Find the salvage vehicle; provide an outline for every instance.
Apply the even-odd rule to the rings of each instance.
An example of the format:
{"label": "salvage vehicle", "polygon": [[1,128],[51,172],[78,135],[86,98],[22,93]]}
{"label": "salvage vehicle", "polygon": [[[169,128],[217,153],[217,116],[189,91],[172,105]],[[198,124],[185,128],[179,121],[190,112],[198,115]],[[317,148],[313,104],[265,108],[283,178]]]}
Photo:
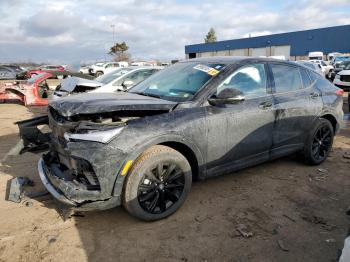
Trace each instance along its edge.
{"label": "salvage vehicle", "polygon": [[35,75],[31,78],[22,83],[14,83],[14,84],[5,86],[0,89],[0,102],[5,103],[18,103],[27,106],[47,106],[49,97],[59,84],[62,79],[73,76],[91,77],[72,72],[64,71],[52,71],[48,72],[43,72],[39,74]]}
{"label": "salvage vehicle", "polygon": [[[343,120],[342,101],[343,91],[309,68],[291,62],[264,58],[220,57],[207,57],[179,62],[153,75],[126,92],[106,93],[88,93],[71,96],[50,102],[47,116],[22,121],[18,124],[23,143],[22,152],[36,152],[47,151],[38,162],[39,175],[47,190],[58,200],[75,209],[86,210],[106,209],[121,205],[133,216],[147,221],[165,218],[180,208],[190,191],[193,179],[203,179],[231,172],[297,152],[308,164],[318,165],[326,159],[332,147],[333,139]],[[43,134],[37,126],[49,125],[51,131]]]}
{"label": "salvage vehicle", "polygon": [[344,90],[345,91],[350,92],[350,62],[348,63],[347,63],[345,67],[342,68],[343,70],[337,73],[334,78],[333,83],[336,86]]}
{"label": "salvage vehicle", "polygon": [[323,60],[324,55],[323,52],[317,51],[313,51],[315,52],[309,52],[308,56],[309,60]]}
{"label": "salvage vehicle", "polygon": [[89,70],[89,73],[92,75],[96,75],[94,76],[98,77],[111,71],[118,68],[127,67],[129,64],[126,62],[108,62],[106,63],[96,63],[96,64],[91,66]]}
{"label": "salvage vehicle", "polygon": [[12,69],[5,66],[1,66],[0,64],[0,80],[9,80],[16,79],[16,76],[17,74],[15,70],[12,70]]}
{"label": "salvage vehicle", "polygon": [[319,65],[321,69],[321,70],[326,78],[331,78],[332,73],[334,69],[335,68],[331,65],[327,65],[323,60],[308,60],[311,62]]}
{"label": "salvage vehicle", "polygon": [[65,68],[63,66],[55,65],[44,65],[46,66],[41,66],[41,67],[29,70],[26,72],[26,76],[27,78],[31,78],[34,75],[36,75],[47,72],[47,73],[54,72],[61,72],[65,71]]}
{"label": "salvage vehicle", "polygon": [[102,75],[93,80],[89,80],[75,77],[63,80],[61,84],[52,95],[52,98],[55,99],[61,98],[68,95],[86,92],[98,92],[96,93],[107,92],[126,91],[137,84],[149,77],[156,72],[162,69],[162,67],[128,67],[116,69],[104,75]]}
{"label": "salvage vehicle", "polygon": [[329,78],[333,81],[336,75],[343,70],[344,70],[345,66],[346,68],[349,63],[350,65],[350,61],[342,61],[342,62],[335,64],[334,69],[334,70],[331,75],[331,78]]}
{"label": "salvage vehicle", "polygon": [[323,73],[320,65],[316,63],[313,63],[309,61],[305,60],[298,60],[300,61],[295,61],[298,63],[310,68],[311,69],[315,71],[321,75],[324,76],[324,73]]}

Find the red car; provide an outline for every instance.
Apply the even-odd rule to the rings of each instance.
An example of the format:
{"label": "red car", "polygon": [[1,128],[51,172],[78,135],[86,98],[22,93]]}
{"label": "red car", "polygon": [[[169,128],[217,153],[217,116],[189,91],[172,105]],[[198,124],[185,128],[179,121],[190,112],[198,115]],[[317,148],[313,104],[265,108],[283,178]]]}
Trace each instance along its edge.
{"label": "red car", "polygon": [[4,103],[9,102],[22,104],[26,106],[48,106],[48,97],[51,92],[53,92],[60,83],[60,79],[72,76],[85,77],[86,79],[86,76],[79,73],[74,73],[66,71],[51,71],[49,72],[42,72],[36,75],[22,83],[17,83],[7,84],[3,86],[0,86],[0,102]]}
{"label": "red car", "polygon": [[42,73],[53,72],[51,71],[57,72],[61,72],[65,71],[65,68],[63,66],[57,65],[45,65],[47,66],[42,66],[39,68],[29,70],[26,72],[26,76],[27,78],[31,78],[33,75],[37,75]]}

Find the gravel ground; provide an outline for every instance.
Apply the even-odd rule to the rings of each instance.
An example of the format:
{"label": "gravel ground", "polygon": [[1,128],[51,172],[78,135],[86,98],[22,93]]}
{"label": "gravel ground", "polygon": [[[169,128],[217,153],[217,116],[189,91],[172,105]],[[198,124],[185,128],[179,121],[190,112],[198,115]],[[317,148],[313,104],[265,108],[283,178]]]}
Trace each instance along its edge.
{"label": "gravel ground", "polygon": [[[32,113],[22,106],[16,105],[0,105],[0,261],[66,261],[69,257],[69,261],[246,261],[336,261],[338,251],[342,246],[350,221],[345,212],[350,204],[350,159],[345,158],[346,154],[350,154],[350,126],[347,121],[346,126],[336,138],[333,150],[327,161],[320,166],[314,167],[306,166],[293,157],[288,157],[237,172],[232,174],[194,183],[192,190],[183,207],[172,216],[164,220],[150,223],[141,222],[131,217],[121,208],[100,212],[91,212],[68,217],[65,212],[58,209],[57,204],[49,195],[35,199],[27,197],[19,204],[5,201],[8,179],[19,176],[26,176],[35,181],[34,187],[28,189],[27,193],[43,191],[36,169],[38,156],[31,154],[16,156],[7,155],[9,151],[18,141],[17,129],[13,122],[31,117]],[[249,237],[243,237],[236,228],[241,228],[248,233]]]}

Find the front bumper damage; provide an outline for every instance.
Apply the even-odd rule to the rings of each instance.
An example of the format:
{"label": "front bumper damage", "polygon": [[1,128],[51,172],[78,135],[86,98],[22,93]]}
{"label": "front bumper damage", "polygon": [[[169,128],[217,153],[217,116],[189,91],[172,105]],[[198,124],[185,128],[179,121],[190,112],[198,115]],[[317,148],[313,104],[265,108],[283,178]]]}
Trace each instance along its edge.
{"label": "front bumper damage", "polygon": [[56,199],[69,207],[82,211],[107,209],[120,205],[121,201],[120,199],[124,177],[120,176],[119,173],[126,160],[127,154],[118,148],[116,144],[112,142],[107,144],[88,141],[75,141],[73,142],[64,140],[63,133],[67,131],[67,126],[56,122],[54,125],[50,124],[51,129],[51,133],[42,133],[42,130],[37,126],[48,125],[51,117],[50,113],[49,116],[41,117],[19,122],[20,133],[24,147],[20,152],[36,152],[49,151],[38,161],[38,169],[41,180],[46,188]]}

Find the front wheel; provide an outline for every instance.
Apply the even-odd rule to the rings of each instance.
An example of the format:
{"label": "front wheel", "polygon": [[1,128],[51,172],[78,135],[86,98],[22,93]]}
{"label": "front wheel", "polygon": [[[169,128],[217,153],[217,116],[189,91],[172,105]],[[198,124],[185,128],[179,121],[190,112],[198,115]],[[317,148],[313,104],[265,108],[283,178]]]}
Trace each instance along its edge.
{"label": "front wheel", "polygon": [[94,76],[98,77],[103,75],[103,72],[99,71],[95,73],[97,74]]}
{"label": "front wheel", "polygon": [[326,119],[321,118],[317,120],[317,121],[315,126],[310,133],[310,134],[304,148],[304,158],[308,164],[315,165],[321,164],[327,157],[332,147],[334,136],[334,132],[331,122]]}
{"label": "front wheel", "polygon": [[137,158],[129,172],[125,182],[123,200],[123,205],[130,214],[140,219],[148,221],[157,220],[164,218],[174,213],[184,202],[191,188],[192,178],[191,167],[186,158],[179,152],[169,147],[160,145],[156,145],[149,148]]}

